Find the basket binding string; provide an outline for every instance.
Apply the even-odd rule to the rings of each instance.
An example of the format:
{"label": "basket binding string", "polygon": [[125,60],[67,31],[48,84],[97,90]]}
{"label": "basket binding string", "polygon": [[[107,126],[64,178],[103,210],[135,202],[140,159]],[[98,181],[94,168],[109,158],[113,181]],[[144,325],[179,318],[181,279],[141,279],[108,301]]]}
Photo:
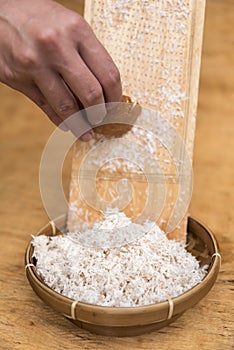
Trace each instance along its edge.
{"label": "basket binding string", "polygon": [[49,225],[51,226],[52,232],[53,237],[56,233],[56,228],[55,224],[53,220],[51,220],[50,222],[49,220]]}
{"label": "basket binding string", "polygon": [[174,304],[173,300],[169,298],[167,301],[168,301],[168,304],[169,306],[167,320],[170,320],[172,318],[174,309]]}
{"label": "basket binding string", "polygon": [[35,265],[31,263],[27,263],[29,264],[25,265],[25,270],[26,272],[27,268],[31,267],[35,267]]}
{"label": "basket binding string", "polygon": [[74,300],[71,304],[71,308],[70,315],[63,314],[65,315],[64,316],[70,319],[76,320],[75,310],[76,306],[79,301],[78,300]]}
{"label": "basket binding string", "polygon": [[211,261],[214,257],[218,257],[219,259],[220,267],[221,269],[221,265],[222,259],[221,254],[219,252],[215,252],[211,257]]}

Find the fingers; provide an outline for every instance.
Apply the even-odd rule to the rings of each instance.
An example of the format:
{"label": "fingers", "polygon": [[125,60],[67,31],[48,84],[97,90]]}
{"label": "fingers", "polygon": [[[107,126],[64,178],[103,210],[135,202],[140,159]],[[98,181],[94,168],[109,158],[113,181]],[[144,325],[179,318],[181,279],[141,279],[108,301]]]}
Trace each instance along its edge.
{"label": "fingers", "polygon": [[32,84],[25,85],[19,90],[23,93],[42,109],[48,116],[54,124],[64,131],[71,130],[75,136],[79,138],[83,141],[88,141],[92,138],[93,134],[92,129],[91,131],[87,131],[90,127],[84,119],[81,113],[79,112],[71,117],[72,118],[67,119],[68,124],[65,123],[62,118],[59,117],[55,112],[41,92],[36,85]]}
{"label": "fingers", "polygon": [[80,40],[78,49],[80,55],[84,61],[91,71],[95,76],[102,86],[106,102],[120,102],[122,95],[122,88],[120,75],[119,71],[113,61],[111,57],[107,51],[101,44],[94,34],[92,30],[89,30],[88,33],[84,32],[85,37]]}
{"label": "fingers", "polygon": [[64,125],[66,124],[61,125],[63,121],[55,112],[51,106],[50,106],[41,92],[35,84],[31,83],[26,85],[25,83],[23,87],[20,87],[19,91],[21,92],[34,102],[39,107],[46,113],[53,123],[57,126],[61,126],[61,127],[64,131],[68,131],[70,129]]}
{"label": "fingers", "polygon": [[69,60],[69,65],[63,65],[59,67],[59,71],[63,78],[66,83],[72,91],[82,104],[84,108],[88,108],[86,111],[87,118],[91,125],[95,125],[101,122],[104,118],[106,114],[105,100],[104,97],[102,87],[97,79],[89,69],[85,63],[75,49],[71,55],[70,53]]}
{"label": "fingers", "polygon": [[77,100],[63,80],[58,74],[52,71],[47,71],[45,75],[38,77],[35,81],[39,89],[54,111],[62,120],[66,126],[70,129],[77,138],[79,138],[84,134],[89,133],[80,139],[87,140],[91,138],[91,127],[87,120],[86,120],[84,112],[80,110]]}
{"label": "fingers", "polygon": [[42,94],[46,99],[49,103],[57,115],[64,121],[66,118],[80,110],[76,101],[76,100],[68,88],[59,75],[51,70],[45,71],[34,79],[35,83],[38,87]]}

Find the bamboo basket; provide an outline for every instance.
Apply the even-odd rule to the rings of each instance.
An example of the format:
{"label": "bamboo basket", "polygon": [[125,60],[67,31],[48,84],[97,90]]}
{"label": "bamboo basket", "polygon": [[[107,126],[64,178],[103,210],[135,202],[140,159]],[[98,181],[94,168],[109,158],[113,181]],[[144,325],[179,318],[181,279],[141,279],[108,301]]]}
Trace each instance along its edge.
{"label": "bamboo basket", "polygon": [[[25,262],[26,275],[34,291],[45,303],[80,327],[94,333],[111,336],[131,336],[138,335],[165,327],[182,315],[187,310],[196,304],[207,294],[214,284],[220,268],[221,258],[217,242],[213,234],[202,224],[194,218],[189,217],[187,231],[187,249],[199,260],[201,265],[208,264],[208,272],[204,279],[197,285],[185,293],[173,299],[167,301],[145,306],[128,308],[116,307],[104,307],[75,301],[56,292],[46,285],[37,273],[36,262],[32,257],[33,253],[33,247],[31,241],[26,249]],[[63,216],[48,224],[39,231],[37,235],[45,234],[49,236],[62,234],[56,227],[66,227],[66,215]]]}

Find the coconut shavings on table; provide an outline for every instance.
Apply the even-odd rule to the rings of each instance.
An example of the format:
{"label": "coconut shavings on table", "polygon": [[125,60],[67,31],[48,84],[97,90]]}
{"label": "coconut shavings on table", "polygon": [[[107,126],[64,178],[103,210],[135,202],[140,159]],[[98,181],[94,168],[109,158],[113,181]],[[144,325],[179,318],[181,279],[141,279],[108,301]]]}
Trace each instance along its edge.
{"label": "coconut shavings on table", "polygon": [[[124,232],[124,239],[126,239],[126,227],[123,222],[128,226],[128,232],[132,231],[131,242],[124,245],[111,248],[95,248],[92,244],[91,233],[96,236],[96,243],[102,235],[102,229],[97,231],[97,227],[89,231],[87,238],[91,242],[90,247],[81,244],[79,240],[73,239],[80,235],[85,237],[85,232],[79,234],[69,233],[59,236],[49,237],[44,235],[33,237],[34,251],[33,255],[37,262],[37,271],[47,285],[57,292],[72,299],[87,303],[104,306],[121,307],[130,307],[147,305],[162,301],[179,296],[199,283],[206,276],[207,266],[200,267],[198,261],[187,250],[183,243],[168,239],[164,232],[154,223],[148,221],[141,225],[133,222],[122,213],[115,212],[105,215],[101,227],[108,228],[108,233],[113,226],[112,240],[115,236],[113,232],[117,232],[121,237],[121,227]],[[136,240],[132,241],[133,234],[137,235]]]}

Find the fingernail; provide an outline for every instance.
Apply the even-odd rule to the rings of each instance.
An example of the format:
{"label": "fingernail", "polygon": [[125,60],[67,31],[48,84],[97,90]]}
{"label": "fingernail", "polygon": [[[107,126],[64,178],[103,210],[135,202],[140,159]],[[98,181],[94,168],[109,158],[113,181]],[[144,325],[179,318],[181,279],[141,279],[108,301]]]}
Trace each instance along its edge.
{"label": "fingernail", "polygon": [[88,120],[89,121],[91,125],[96,125],[100,124],[103,120],[106,114],[106,111],[105,104],[98,104],[100,105],[93,106],[86,109],[86,113]]}
{"label": "fingernail", "polygon": [[111,111],[117,106],[121,103],[119,102],[110,102],[106,104],[106,108],[107,112]]}
{"label": "fingernail", "polygon": [[91,131],[92,132],[88,132],[81,136],[80,138],[81,140],[86,142],[90,141],[93,137],[93,132]]}

